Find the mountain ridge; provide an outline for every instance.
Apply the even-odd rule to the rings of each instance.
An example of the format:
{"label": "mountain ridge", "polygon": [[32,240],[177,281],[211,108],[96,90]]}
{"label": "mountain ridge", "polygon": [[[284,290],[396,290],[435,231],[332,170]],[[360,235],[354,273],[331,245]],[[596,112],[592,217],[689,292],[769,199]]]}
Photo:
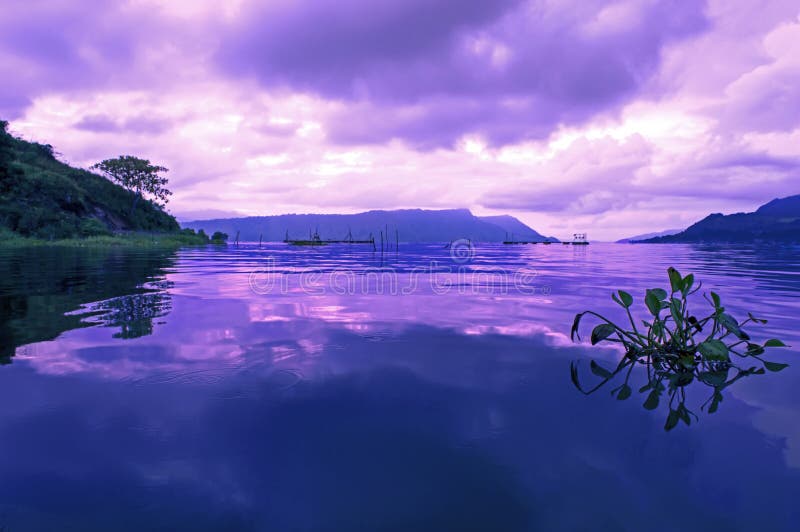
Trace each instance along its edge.
{"label": "mountain ridge", "polygon": [[667,229],[667,230],[655,232],[650,232],[636,235],[617,240],[616,239],[615,243],[632,243],[637,242],[648,239],[664,236],[670,236],[681,232],[684,229]]}
{"label": "mountain ridge", "polygon": [[322,239],[343,239],[350,233],[354,239],[367,239],[373,236],[379,241],[382,232],[388,232],[388,239],[392,241],[398,238],[402,241],[427,242],[439,242],[467,238],[477,241],[503,241],[513,233],[515,238],[533,241],[559,241],[555,238],[543,236],[511,215],[481,217],[473,215],[468,208],[435,210],[419,209],[371,210],[353,214],[321,214],[317,213],[269,215],[192,221],[180,224],[185,228],[203,229],[210,234],[216,231],[228,233],[232,240],[238,232],[241,241],[282,241],[287,237],[299,239],[308,237],[311,232],[318,231]]}
{"label": "mountain ridge", "polygon": [[680,232],[673,235],[657,237],[639,241],[645,243],[682,243],[703,242],[726,243],[767,242],[800,243],[800,194],[774,199],[761,206],[755,212],[724,215],[720,213],[711,214]]}

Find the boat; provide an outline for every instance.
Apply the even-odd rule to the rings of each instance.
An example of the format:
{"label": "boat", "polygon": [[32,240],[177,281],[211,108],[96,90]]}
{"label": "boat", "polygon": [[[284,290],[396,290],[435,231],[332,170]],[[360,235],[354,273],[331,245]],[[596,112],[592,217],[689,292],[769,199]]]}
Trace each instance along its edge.
{"label": "boat", "polygon": [[585,233],[574,233],[573,237],[573,241],[570,243],[573,245],[589,245],[589,241],[587,239],[587,234]]}

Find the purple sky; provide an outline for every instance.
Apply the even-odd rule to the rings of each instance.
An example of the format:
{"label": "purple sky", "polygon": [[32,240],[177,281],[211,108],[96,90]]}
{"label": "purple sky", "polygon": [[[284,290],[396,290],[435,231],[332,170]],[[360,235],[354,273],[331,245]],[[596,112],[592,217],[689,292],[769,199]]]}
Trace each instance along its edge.
{"label": "purple sky", "polygon": [[172,213],[187,219],[228,214],[274,214],[288,212],[354,212],[376,208],[469,208],[478,214],[511,213],[546,234],[564,238],[580,230],[599,240],[686,226],[711,212],[749,211],[771,198],[800,193],[800,4],[795,0],[622,0],[226,0],[10,0],[0,17],[0,117],[10,120],[13,133],[54,145],[71,164],[83,166],[120,154],[139,155],[171,168]]}

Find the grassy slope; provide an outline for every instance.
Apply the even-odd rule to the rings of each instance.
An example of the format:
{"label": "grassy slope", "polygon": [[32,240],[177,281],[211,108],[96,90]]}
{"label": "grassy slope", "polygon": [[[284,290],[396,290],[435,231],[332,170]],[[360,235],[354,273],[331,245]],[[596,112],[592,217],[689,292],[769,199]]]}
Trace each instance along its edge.
{"label": "grassy slope", "polygon": [[[134,213],[130,211],[134,194],[96,174],[61,163],[53,156],[53,147],[15,138],[6,132],[6,123],[0,120],[0,240],[11,241],[13,236],[47,240],[70,239],[107,236],[120,231],[167,233],[176,233],[181,229],[175,219],[151,201],[140,201]],[[149,238],[140,235],[126,238],[98,239],[97,243],[143,243]],[[192,240],[190,235],[184,233],[178,240]]]}

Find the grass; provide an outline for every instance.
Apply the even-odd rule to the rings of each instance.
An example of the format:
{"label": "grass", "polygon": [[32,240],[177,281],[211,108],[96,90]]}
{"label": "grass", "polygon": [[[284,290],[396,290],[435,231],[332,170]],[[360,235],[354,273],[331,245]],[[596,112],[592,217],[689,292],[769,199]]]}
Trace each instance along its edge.
{"label": "grass", "polygon": [[746,324],[763,324],[767,322],[748,313],[748,318],[740,323],[722,307],[720,296],[714,292],[702,295],[711,307],[709,315],[699,318],[690,312],[688,297],[700,291],[701,283],[696,285],[692,273],[684,277],[674,268],[668,268],[669,290],[655,288],[646,290],[644,302],[650,316],[638,324],[631,311],[633,296],[619,289],[611,298],[625,310],[631,327],[621,327],[598,313],[587,311],[575,315],[571,333],[572,340],[580,340],[579,329],[582,319],[587,316],[601,320],[591,332],[591,345],[602,342],[617,343],[626,352],[613,371],[591,360],[590,372],[602,380],[587,389],[580,382],[577,362],[571,364],[571,380],[578,390],[587,395],[622,377],[623,382],[610,391],[618,400],[625,400],[632,396],[631,380],[633,369],[638,366],[646,368],[647,381],[638,391],[648,394],[643,404],[645,409],[655,410],[666,393],[669,411],[664,429],[670,431],[681,421],[690,426],[692,418],[699,419],[686,405],[688,386],[701,383],[712,393],[700,408],[715,413],[723,399],[723,390],[745,377],[780,371],[789,365],[765,360],[763,356],[767,349],[787,346],[777,338],[757,344],[743,328]]}
{"label": "grass", "polygon": [[87,248],[126,247],[165,247],[204,246],[211,243],[206,235],[186,232],[174,233],[134,233],[73,238],[48,240],[24,237],[0,227],[0,248],[9,247],[57,246],[64,247]]}

